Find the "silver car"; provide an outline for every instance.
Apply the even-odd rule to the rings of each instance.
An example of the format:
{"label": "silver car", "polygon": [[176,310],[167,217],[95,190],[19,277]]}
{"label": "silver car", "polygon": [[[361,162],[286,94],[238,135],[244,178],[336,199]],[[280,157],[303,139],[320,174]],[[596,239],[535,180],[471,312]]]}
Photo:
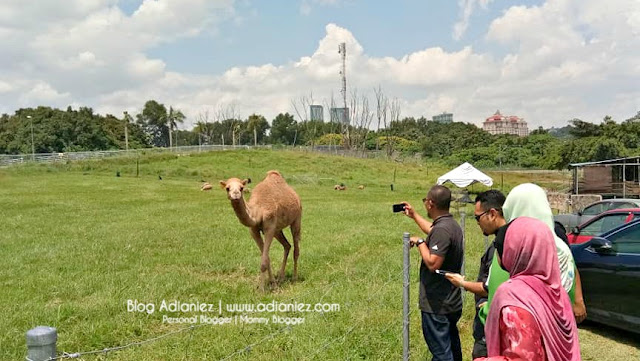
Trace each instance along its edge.
{"label": "silver car", "polygon": [[614,209],[627,208],[635,208],[640,207],[640,199],[616,198],[618,199],[609,199],[596,202],[589,205],[576,213],[568,214],[559,214],[554,216],[554,221],[561,224],[565,229],[565,233],[571,230],[575,227],[589,220],[595,216],[603,212]]}

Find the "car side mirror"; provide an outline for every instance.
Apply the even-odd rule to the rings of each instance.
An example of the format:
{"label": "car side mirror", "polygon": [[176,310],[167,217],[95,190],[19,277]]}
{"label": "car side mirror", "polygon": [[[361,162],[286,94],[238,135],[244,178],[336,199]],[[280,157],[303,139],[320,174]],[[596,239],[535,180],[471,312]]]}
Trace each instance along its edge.
{"label": "car side mirror", "polygon": [[578,216],[582,216],[583,215],[582,211],[578,211],[577,214]]}
{"label": "car side mirror", "polygon": [[581,232],[580,231],[579,227],[575,227],[571,230],[571,234],[576,235],[577,235]]}
{"label": "car side mirror", "polygon": [[608,253],[612,251],[612,245],[610,241],[600,237],[593,237],[590,241],[590,245],[592,249],[598,253]]}

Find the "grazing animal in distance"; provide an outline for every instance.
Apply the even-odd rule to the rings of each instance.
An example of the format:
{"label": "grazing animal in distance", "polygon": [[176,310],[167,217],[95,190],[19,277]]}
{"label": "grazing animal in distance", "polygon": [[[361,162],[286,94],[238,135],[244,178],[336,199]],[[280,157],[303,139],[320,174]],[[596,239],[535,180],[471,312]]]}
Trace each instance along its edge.
{"label": "grazing animal in distance", "polygon": [[203,191],[207,191],[212,189],[212,185],[210,183],[206,182],[202,185],[201,190]]}
{"label": "grazing animal in distance", "polygon": [[255,241],[261,253],[260,280],[260,289],[264,291],[268,283],[273,286],[275,282],[270,265],[269,250],[274,237],[284,246],[284,258],[278,276],[279,280],[284,280],[286,264],[291,245],[286,238],[282,230],[290,226],[293,239],[294,255],[294,262],[293,279],[297,281],[298,268],[299,246],[301,238],[301,226],[302,208],[300,198],[293,188],[289,186],[279,172],[273,170],[268,172],[264,180],[255,186],[249,201],[245,202],[243,195],[246,186],[251,180],[245,179],[231,178],[225,181],[220,181],[221,188],[225,189],[235,213],[241,224],[249,228],[251,235]]}

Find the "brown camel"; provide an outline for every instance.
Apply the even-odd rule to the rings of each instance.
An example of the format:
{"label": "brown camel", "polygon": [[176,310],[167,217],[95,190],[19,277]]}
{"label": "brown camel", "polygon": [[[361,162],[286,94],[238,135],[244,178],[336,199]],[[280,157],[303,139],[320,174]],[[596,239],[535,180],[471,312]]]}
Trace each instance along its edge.
{"label": "brown camel", "polygon": [[284,280],[287,259],[291,246],[283,233],[283,229],[290,226],[294,245],[294,262],[293,279],[296,280],[301,232],[301,222],[302,210],[300,198],[297,194],[286,182],[279,172],[273,170],[268,172],[264,180],[256,185],[248,202],[243,199],[243,191],[250,180],[241,180],[237,178],[231,178],[226,181],[220,181],[221,187],[226,190],[228,198],[240,222],[250,229],[251,234],[261,252],[261,266],[260,289],[264,291],[267,281],[271,284],[275,284],[270,265],[269,250],[274,237],[284,246],[284,256],[279,275],[279,280]]}

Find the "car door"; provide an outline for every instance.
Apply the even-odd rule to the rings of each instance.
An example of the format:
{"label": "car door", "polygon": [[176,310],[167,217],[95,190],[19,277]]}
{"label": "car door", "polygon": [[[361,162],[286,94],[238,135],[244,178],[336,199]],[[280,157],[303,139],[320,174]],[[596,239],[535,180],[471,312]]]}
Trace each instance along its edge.
{"label": "car door", "polygon": [[588,318],[603,322],[607,320],[602,316],[607,314],[605,313],[610,302],[609,298],[615,291],[612,281],[615,276],[616,266],[616,261],[615,256],[611,253],[598,253],[592,246],[592,240],[582,244],[571,246],[572,251],[576,265],[580,273],[584,300],[587,308]]}
{"label": "car door", "polygon": [[640,284],[640,223],[634,222],[633,224],[617,232],[614,231],[606,237],[611,241],[613,254],[609,260],[615,262],[615,278],[611,280],[613,291],[609,301],[610,319],[612,323],[620,323],[620,327],[629,329],[636,332],[640,332],[640,300],[638,297],[638,287]]}

